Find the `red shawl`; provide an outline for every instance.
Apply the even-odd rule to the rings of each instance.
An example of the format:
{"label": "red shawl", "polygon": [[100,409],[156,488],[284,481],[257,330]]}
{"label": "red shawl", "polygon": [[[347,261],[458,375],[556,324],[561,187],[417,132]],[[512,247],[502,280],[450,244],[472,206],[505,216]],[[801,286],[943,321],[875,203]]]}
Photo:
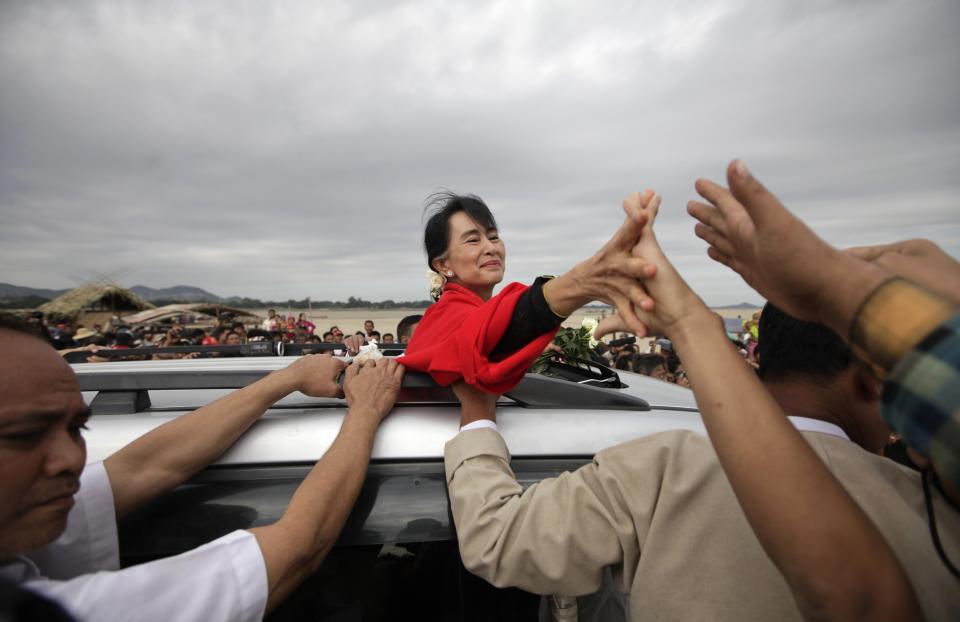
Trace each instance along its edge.
{"label": "red shawl", "polygon": [[478,295],[459,285],[448,282],[439,301],[427,309],[400,361],[408,369],[429,373],[441,386],[447,386],[462,378],[469,384],[489,393],[501,394],[510,390],[518,384],[535,359],[553,339],[557,329],[549,331],[518,350],[497,360],[490,360],[489,355],[507,331],[516,303],[528,287],[518,283],[511,283],[498,294],[485,302]]}

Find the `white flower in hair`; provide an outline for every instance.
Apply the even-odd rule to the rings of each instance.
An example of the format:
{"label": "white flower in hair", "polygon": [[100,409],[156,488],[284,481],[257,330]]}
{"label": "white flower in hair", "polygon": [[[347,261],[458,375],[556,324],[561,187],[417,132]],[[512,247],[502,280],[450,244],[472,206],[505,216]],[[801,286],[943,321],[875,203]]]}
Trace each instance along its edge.
{"label": "white flower in hair", "polygon": [[428,269],[427,275],[429,291],[432,298],[435,301],[439,300],[443,290],[446,280],[443,276],[436,272]]}

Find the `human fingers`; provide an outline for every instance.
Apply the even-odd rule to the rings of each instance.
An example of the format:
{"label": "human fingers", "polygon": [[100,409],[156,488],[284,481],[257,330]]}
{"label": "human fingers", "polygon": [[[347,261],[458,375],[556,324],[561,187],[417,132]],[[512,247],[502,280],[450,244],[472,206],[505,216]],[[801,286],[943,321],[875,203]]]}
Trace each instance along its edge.
{"label": "human fingers", "polygon": [[348,404],[352,404],[355,400],[355,396],[353,392],[353,386],[358,376],[359,370],[359,366],[355,364],[350,364],[344,371],[344,373],[341,390],[345,399],[347,400]]}
{"label": "human fingers", "polygon": [[740,272],[734,265],[734,261],[731,256],[726,254],[712,246],[707,248],[707,253],[709,257],[715,261],[724,265],[734,270],[739,273]]}
{"label": "human fingers", "polygon": [[883,254],[873,262],[888,272],[911,281],[956,304],[960,304],[960,265],[945,265],[924,257],[893,252]]}
{"label": "human fingers", "polygon": [[[635,293],[633,296],[623,296],[618,294],[611,296],[611,300],[630,332],[639,336],[643,336],[647,334],[648,330],[646,324],[639,318],[638,309],[647,310],[652,310],[654,302],[649,297]],[[639,304],[634,303],[634,296],[638,299]]]}
{"label": "human fingers", "polygon": [[656,264],[641,255],[626,256],[620,255],[614,255],[607,258],[605,262],[605,266],[608,274],[617,274],[636,279],[651,278],[656,275],[657,269]]}
{"label": "human fingers", "polygon": [[887,249],[887,245],[876,245],[874,246],[870,246],[850,247],[841,251],[865,261],[874,261],[884,253]]}
{"label": "human fingers", "polygon": [[609,334],[613,334],[619,332],[630,332],[628,327],[619,314],[615,313],[600,320],[594,331],[594,339],[599,339]]}
{"label": "human fingers", "polygon": [[345,369],[345,380],[350,380],[356,377],[360,370],[360,365],[356,363],[352,363]]}
{"label": "human fingers", "polygon": [[764,187],[762,183],[753,176],[742,160],[736,159],[729,164],[727,170],[727,178],[731,194],[747,212],[757,227],[761,227],[786,215],[792,216],[776,196]]}
{"label": "human fingers", "polygon": [[848,248],[843,252],[867,261],[874,261],[885,255],[892,254],[899,254],[916,257],[944,257],[949,258],[938,245],[929,240],[923,239],[909,239],[892,243]]}
{"label": "human fingers", "polygon": [[624,199],[622,206],[626,216],[630,218],[638,219],[644,210],[648,210],[651,200],[657,195],[652,189],[646,189],[643,193],[633,192]]}
{"label": "human fingers", "polygon": [[641,234],[644,226],[647,222],[648,216],[642,209],[638,209],[635,205],[627,206],[627,201],[624,202],[624,209],[628,216],[604,247],[620,249],[625,248],[631,248],[635,245]]}
{"label": "human fingers", "polygon": [[726,234],[728,230],[728,223],[724,213],[716,206],[698,201],[689,201],[687,205],[687,210],[688,214],[701,223],[719,232]]}
{"label": "human fingers", "polygon": [[604,279],[605,289],[607,293],[605,300],[612,304],[616,296],[627,299],[637,308],[647,311],[652,310],[654,303],[652,298],[644,287],[642,283],[635,279],[626,277],[616,276],[609,276]]}
{"label": "human fingers", "polygon": [[729,255],[735,254],[735,249],[728,239],[712,228],[701,223],[697,223],[694,228],[695,235],[705,241],[711,246],[721,250],[724,254]]}
{"label": "human fingers", "polygon": [[646,331],[644,326],[633,309],[630,300],[624,296],[617,295],[613,295],[610,300],[617,312],[626,328],[627,332],[636,333],[639,331],[641,334]]}
{"label": "human fingers", "polygon": [[391,368],[392,373],[397,380],[402,380],[405,373],[405,368],[400,362],[393,358],[393,365]]}
{"label": "human fingers", "polygon": [[716,206],[722,201],[726,201],[733,196],[727,188],[708,179],[704,178],[698,178],[694,184],[696,192],[703,198],[710,203]]}
{"label": "human fingers", "polygon": [[347,366],[346,362],[338,358],[334,357],[328,352],[318,356],[320,357],[317,360],[319,365],[327,371],[334,378]]}
{"label": "human fingers", "polygon": [[649,198],[646,204],[646,210],[648,217],[646,226],[649,228],[652,227],[660,208],[662,201],[662,196],[657,193],[653,193]]}
{"label": "human fingers", "polygon": [[343,344],[346,348],[349,355],[356,355],[359,351],[359,346],[362,345],[358,336],[352,335],[343,339]]}

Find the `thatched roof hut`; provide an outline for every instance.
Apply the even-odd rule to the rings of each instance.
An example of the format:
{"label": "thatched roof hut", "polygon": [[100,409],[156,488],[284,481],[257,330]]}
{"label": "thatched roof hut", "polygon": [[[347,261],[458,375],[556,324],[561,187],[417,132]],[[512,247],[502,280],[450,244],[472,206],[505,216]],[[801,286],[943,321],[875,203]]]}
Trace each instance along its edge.
{"label": "thatched roof hut", "polygon": [[249,311],[217,303],[204,303],[193,303],[173,304],[142,311],[125,317],[124,321],[130,325],[146,324],[165,320],[183,315],[202,315],[220,319],[220,315],[229,315],[233,317],[247,317],[259,319],[257,315]]}
{"label": "thatched roof hut", "polygon": [[123,315],[150,308],[154,306],[131,291],[114,284],[89,284],[74,289],[43,305],[38,309],[52,319],[59,320],[76,321],[81,314],[92,312],[100,314]]}

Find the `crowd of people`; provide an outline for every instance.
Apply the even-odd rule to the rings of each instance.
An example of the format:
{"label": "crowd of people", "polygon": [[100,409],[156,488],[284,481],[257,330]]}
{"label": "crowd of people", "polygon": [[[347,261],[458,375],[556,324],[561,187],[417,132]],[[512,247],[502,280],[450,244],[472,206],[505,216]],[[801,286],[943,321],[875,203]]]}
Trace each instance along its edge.
{"label": "crowd of people", "polygon": [[[454,390],[460,402],[460,430],[444,447],[444,469],[463,566],[493,584],[551,596],[551,612],[561,618],[608,583],[618,595],[592,619],[829,620],[950,620],[960,611],[960,396],[960,264],[930,242],[916,241],[844,251],[828,246],[785,208],[738,160],[727,169],[727,186],[698,179],[699,200],[687,205],[711,258],[733,270],[770,302],[734,348],[722,322],[684,281],[659,246],[653,229],[661,199],[652,191],[625,199],[626,222],[597,254],[558,277],[541,277],[530,287],[512,284],[494,297],[493,288],[502,279],[505,250],[491,214],[478,198],[448,195],[426,226],[428,265],[448,279],[439,302],[420,318],[405,357],[350,364],[329,356],[307,356],[222,399],[159,426],[101,462],[86,465],[82,430],[89,416],[71,369],[31,329],[0,323],[0,494],[0,575],[33,599],[64,607],[63,618],[102,619],[134,606],[140,619],[257,620],[272,610],[318,568],[350,513],[363,481],[379,425],[395,405],[405,368],[428,373]],[[690,383],[706,433],[673,429],[606,448],[583,468],[524,487],[514,475],[507,441],[497,426],[499,394],[515,385],[573,310],[594,299],[610,300],[619,312],[600,321],[595,337],[626,332],[655,339],[657,353],[613,345],[611,362]],[[143,503],[185,482],[227,450],[272,404],[294,391],[317,397],[345,396],[348,406],[339,435],[296,490],[278,522],[229,534],[183,555],[119,570],[115,521]],[[904,449],[900,465],[883,455],[893,432]],[[265,334],[285,333],[291,318],[276,319]]]}
{"label": "crowd of people", "polygon": [[[422,315],[418,314],[406,316],[398,323],[395,333],[378,331],[373,319],[364,320],[363,329],[347,335],[337,324],[319,333],[316,325],[304,314],[283,316],[270,308],[264,321],[251,325],[226,314],[217,325],[188,327],[178,322],[129,326],[118,316],[105,328],[97,322],[91,328],[68,321],[46,322],[42,312],[29,312],[24,318],[59,351],[65,354],[80,351],[90,352],[86,362],[104,362],[111,359],[94,355],[100,349],[164,348],[221,345],[238,345],[262,341],[303,344],[344,344],[344,351],[372,342],[387,345],[408,343]],[[652,338],[622,345],[599,343],[595,347],[596,359],[618,370],[629,371],[686,387],[690,386],[683,365],[668,338]],[[730,334],[731,338],[747,361],[756,367],[756,321],[759,317],[759,311],[750,322],[745,320],[742,334]],[[137,356],[168,359],[204,356],[223,356],[223,353],[166,353]]]}
{"label": "crowd of people", "polygon": [[[319,335],[314,324],[302,312],[297,319],[290,315],[284,318],[270,308],[267,319],[253,326],[225,313],[214,326],[188,326],[178,321],[129,326],[119,317],[114,317],[107,327],[95,322],[91,328],[65,320],[48,323],[42,312],[37,311],[29,312],[23,319],[44,339],[64,355],[80,351],[89,352],[87,362],[102,362],[108,359],[95,355],[98,350],[113,350],[232,345],[261,342],[308,344],[344,344],[345,351],[370,342],[386,345],[408,343],[422,315],[408,315],[398,323],[395,333],[378,331],[373,320],[364,320],[363,328],[348,336],[335,324]],[[137,354],[142,357],[154,356],[168,359],[220,355],[216,353],[165,352],[161,355]]]}

